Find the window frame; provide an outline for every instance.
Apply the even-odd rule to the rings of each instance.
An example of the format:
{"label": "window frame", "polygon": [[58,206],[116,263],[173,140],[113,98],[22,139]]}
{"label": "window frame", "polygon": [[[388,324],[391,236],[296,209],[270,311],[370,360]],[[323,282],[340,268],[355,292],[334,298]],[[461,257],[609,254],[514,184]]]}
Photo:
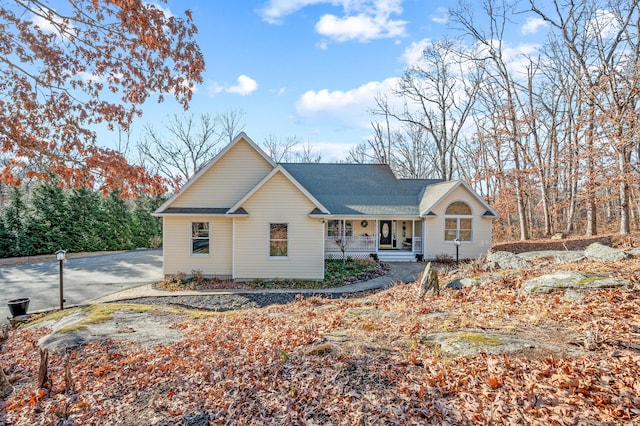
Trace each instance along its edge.
{"label": "window frame", "polygon": [[[458,200],[450,203],[445,210],[444,221],[444,241],[447,242],[454,243],[456,239],[459,239],[461,243],[473,243],[473,211],[471,207],[467,202]],[[463,203],[468,208],[471,213],[469,214],[460,214],[452,213],[448,214],[447,212],[453,205],[458,203]],[[467,240],[460,237],[464,233],[468,233],[469,237]],[[462,228],[462,221],[469,223],[468,227]],[[450,221],[455,221],[455,228],[448,223]],[[449,238],[454,235],[450,235],[452,231],[455,231],[455,237]]]}
{"label": "window frame", "polygon": [[[191,221],[191,256],[207,256],[211,255],[211,225],[209,221]],[[194,251],[195,245],[193,244],[197,241],[204,241],[207,240],[207,249],[206,253]],[[205,237],[196,234],[195,224],[206,224],[206,230],[207,236]],[[202,229],[199,230],[201,233]]]}
{"label": "window frame", "polygon": [[[289,222],[270,222],[268,229],[268,255],[269,259],[288,259],[289,255],[289,240],[288,236],[289,232]],[[286,244],[285,255],[276,255],[272,254],[273,244],[274,242],[278,243],[284,241]],[[284,226],[286,233],[286,238],[272,238],[272,226]]]}

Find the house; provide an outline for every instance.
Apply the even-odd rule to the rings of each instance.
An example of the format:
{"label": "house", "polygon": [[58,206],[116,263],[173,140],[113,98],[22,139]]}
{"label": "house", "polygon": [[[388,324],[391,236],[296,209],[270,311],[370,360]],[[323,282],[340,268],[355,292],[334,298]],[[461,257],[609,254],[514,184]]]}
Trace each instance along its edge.
{"label": "house", "polygon": [[325,258],[368,257],[373,254],[386,261],[414,261],[421,258],[430,259],[440,255],[456,256],[455,240],[459,239],[460,258],[474,258],[491,248],[492,219],[498,214],[464,182],[421,179],[397,179],[387,164],[277,164],[242,132],[187,182],[181,191],[165,202],[154,214],[163,218],[164,274],[169,275],[199,271],[205,276],[240,280],[261,279],[323,279]]}

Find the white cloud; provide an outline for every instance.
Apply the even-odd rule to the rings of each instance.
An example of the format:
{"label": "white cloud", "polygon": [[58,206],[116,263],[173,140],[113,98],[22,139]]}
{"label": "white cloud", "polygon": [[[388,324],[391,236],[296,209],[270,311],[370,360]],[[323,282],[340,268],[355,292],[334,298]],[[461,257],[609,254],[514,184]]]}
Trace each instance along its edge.
{"label": "white cloud", "polygon": [[432,22],[434,22],[440,24],[447,24],[449,21],[449,13],[448,9],[443,7],[440,7],[435,10],[439,14],[437,15],[431,15],[430,17]]}
{"label": "white cloud", "polygon": [[341,18],[334,15],[328,14],[322,16],[316,25],[316,31],[320,34],[330,38],[339,42],[343,42],[352,40],[367,41],[372,39],[385,38],[400,37],[405,35],[405,29],[406,21],[393,20],[387,15],[369,15],[362,13],[354,16],[348,16]]}
{"label": "white cloud", "polygon": [[619,17],[609,10],[600,9],[595,12],[595,18],[589,21],[586,26],[586,34],[591,38],[602,38],[607,39],[615,36],[620,28]]}
{"label": "white cloud", "polygon": [[423,56],[423,52],[432,42],[428,39],[424,39],[417,42],[414,42],[403,51],[402,58],[408,67],[412,67],[417,65],[421,60]]}
{"label": "white cloud", "polygon": [[273,24],[280,24],[285,16],[292,14],[305,7],[311,5],[323,3],[339,4],[341,1],[321,0],[269,0],[266,6],[257,10],[257,11],[262,17],[264,21]]}
{"label": "white cloud", "polygon": [[537,33],[539,28],[544,27],[548,25],[542,18],[537,18],[529,17],[521,29],[521,33],[524,35],[533,34]]}
{"label": "white cloud", "polygon": [[257,90],[258,86],[257,81],[245,75],[240,75],[237,79],[237,85],[228,86],[222,85],[217,82],[212,82],[209,86],[207,90],[210,96],[213,96],[222,92],[236,94],[243,96],[247,95]]}
{"label": "white cloud", "polygon": [[[270,0],[265,7],[257,11],[267,23],[277,24],[282,22],[284,17],[294,13],[307,6],[319,4],[327,4],[341,7],[342,13],[338,14],[332,13],[327,13],[321,16],[315,26],[316,32],[328,38],[340,42],[353,40],[364,41],[380,38],[402,37],[406,35],[406,21],[396,19],[392,19],[392,15],[399,15],[403,12],[401,5],[403,0]],[[326,39],[318,44],[319,48],[326,49],[327,45]]]}
{"label": "white cloud", "polygon": [[390,94],[392,88],[396,86],[398,79],[390,78],[380,82],[375,81],[367,83],[357,88],[346,91],[331,91],[324,89],[318,91],[310,90],[303,94],[296,103],[296,108],[299,118],[309,123],[328,123],[363,128],[369,128],[372,117],[370,110],[376,107],[375,98],[378,94],[383,95],[387,94],[390,102],[395,99]]}
{"label": "white cloud", "polygon": [[258,84],[255,80],[245,75],[240,75],[237,79],[237,85],[229,87],[227,90],[228,93],[235,93],[244,96],[249,94],[257,90]]}

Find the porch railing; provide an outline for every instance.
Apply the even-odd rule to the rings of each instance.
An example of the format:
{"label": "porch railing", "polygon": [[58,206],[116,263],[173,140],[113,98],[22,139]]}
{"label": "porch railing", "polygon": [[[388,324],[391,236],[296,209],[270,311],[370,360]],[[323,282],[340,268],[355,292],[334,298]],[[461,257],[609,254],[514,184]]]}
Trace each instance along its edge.
{"label": "porch railing", "polygon": [[412,242],[412,252],[419,254],[423,254],[422,242],[422,238],[420,237],[413,237]]}
{"label": "porch railing", "polygon": [[346,252],[363,252],[374,253],[376,250],[376,242],[374,237],[358,236],[356,237],[346,237],[342,238],[338,237],[327,237],[325,241],[325,252],[337,253],[341,253],[343,247]]}
{"label": "porch railing", "polygon": [[[357,236],[355,237],[344,237],[344,239],[339,237],[327,237],[325,241],[325,252],[330,253],[341,253],[343,247],[345,252],[363,252],[372,253],[376,252],[376,244],[375,237],[371,236]],[[423,253],[422,241],[422,237],[413,237],[409,246],[402,247],[409,250],[414,253]]]}

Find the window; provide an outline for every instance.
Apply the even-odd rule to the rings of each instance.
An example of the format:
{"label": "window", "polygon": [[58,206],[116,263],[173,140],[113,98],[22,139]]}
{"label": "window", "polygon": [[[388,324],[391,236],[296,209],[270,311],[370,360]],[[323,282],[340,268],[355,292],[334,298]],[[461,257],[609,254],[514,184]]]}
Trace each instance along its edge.
{"label": "window", "polygon": [[470,207],[466,203],[458,201],[450,204],[445,211],[445,230],[444,237],[445,241],[452,241],[457,238],[463,241],[471,241],[472,237],[472,212]]}
{"label": "window", "polygon": [[341,238],[343,235],[349,237],[353,236],[353,221],[349,220],[329,220],[328,222],[327,233],[329,237],[336,237]]}
{"label": "window", "polygon": [[271,223],[270,226],[270,248],[269,253],[270,257],[288,257],[288,224],[284,223]]}
{"label": "window", "polygon": [[192,222],[192,254],[210,254],[209,241],[209,222]]}

